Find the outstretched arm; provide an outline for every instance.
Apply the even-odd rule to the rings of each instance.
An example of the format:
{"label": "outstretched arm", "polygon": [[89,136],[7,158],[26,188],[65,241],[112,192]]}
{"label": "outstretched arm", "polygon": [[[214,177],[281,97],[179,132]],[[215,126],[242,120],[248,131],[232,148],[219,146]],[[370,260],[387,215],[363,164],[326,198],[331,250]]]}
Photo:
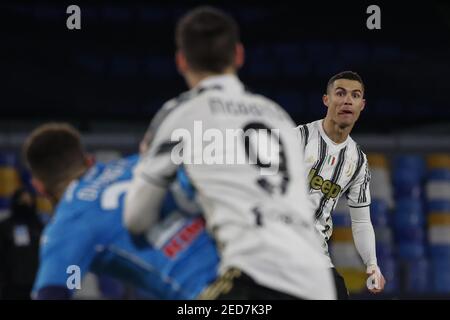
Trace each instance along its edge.
{"label": "outstretched arm", "polygon": [[367,268],[366,272],[371,275],[368,285],[369,290],[373,293],[381,292],[384,288],[385,280],[377,264],[375,233],[370,218],[370,211],[369,206],[355,208],[350,206],[350,212],[352,224],[352,232],[356,248]]}
{"label": "outstretched arm", "polygon": [[149,181],[145,181],[143,177],[137,176],[133,181],[127,193],[125,200],[125,206],[123,220],[125,226],[132,234],[140,234],[148,230],[158,219],[162,202],[166,193],[166,189],[158,186]]}

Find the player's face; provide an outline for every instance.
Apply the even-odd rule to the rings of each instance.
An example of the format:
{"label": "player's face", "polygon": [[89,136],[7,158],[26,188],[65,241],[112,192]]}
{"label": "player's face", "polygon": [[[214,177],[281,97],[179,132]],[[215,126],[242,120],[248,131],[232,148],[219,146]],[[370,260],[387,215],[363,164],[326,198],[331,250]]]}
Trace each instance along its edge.
{"label": "player's face", "polygon": [[362,85],[358,81],[345,79],[337,79],[328,90],[327,94],[323,98],[324,104],[328,107],[328,111],[327,115],[342,128],[351,126],[356,122],[359,117],[360,113],[364,108],[365,104],[365,100],[363,97],[363,90]]}

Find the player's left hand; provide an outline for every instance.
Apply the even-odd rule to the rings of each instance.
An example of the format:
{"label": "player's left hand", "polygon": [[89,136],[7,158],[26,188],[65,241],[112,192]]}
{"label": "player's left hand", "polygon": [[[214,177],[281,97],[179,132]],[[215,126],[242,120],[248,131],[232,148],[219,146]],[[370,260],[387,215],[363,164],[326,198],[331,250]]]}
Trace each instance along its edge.
{"label": "player's left hand", "polygon": [[379,268],[377,265],[369,265],[367,268],[366,272],[369,276],[366,283],[368,288],[370,292],[375,294],[383,291],[386,281]]}

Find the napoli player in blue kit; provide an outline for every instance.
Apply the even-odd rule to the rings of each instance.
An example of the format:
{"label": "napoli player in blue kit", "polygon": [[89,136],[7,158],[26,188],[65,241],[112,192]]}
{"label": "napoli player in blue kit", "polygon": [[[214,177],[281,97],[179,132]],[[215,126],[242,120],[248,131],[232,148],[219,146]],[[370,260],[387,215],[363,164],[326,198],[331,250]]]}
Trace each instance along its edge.
{"label": "napoli player in blue kit", "polygon": [[194,299],[212,282],[217,278],[218,255],[214,243],[205,231],[204,220],[198,215],[199,211],[186,190],[179,182],[183,180],[182,172],[177,173],[180,177],[168,193],[161,209],[161,216],[157,225],[147,234],[141,237],[132,236],[122,225],[122,209],[124,197],[132,177],[133,169],[139,158],[137,155],[104,164],[95,164],[86,154],[80,141],[79,133],[70,125],[59,123],[49,123],[41,126],[31,133],[24,145],[24,154],[33,176],[32,183],[40,193],[44,194],[51,200],[55,207],[54,215],[45,230],[41,241],[39,270],[36,276],[32,297],[36,299],[69,299],[74,292],[68,287],[69,270],[79,270],[82,278],[88,271],[98,274],[106,274],[129,283],[140,289],[149,297],[157,299]]}

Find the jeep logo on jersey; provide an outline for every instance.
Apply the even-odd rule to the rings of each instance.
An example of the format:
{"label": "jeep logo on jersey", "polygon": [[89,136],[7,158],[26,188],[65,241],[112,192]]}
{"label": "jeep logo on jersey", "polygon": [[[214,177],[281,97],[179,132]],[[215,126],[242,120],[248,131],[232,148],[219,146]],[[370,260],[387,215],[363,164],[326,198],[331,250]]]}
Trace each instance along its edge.
{"label": "jeep logo on jersey", "polygon": [[327,200],[331,198],[336,198],[339,194],[341,190],[341,186],[329,180],[324,180],[320,175],[316,175],[317,170],[315,169],[311,169],[309,174],[308,176],[308,180],[311,188],[315,190],[321,190],[324,195],[325,195]]}

